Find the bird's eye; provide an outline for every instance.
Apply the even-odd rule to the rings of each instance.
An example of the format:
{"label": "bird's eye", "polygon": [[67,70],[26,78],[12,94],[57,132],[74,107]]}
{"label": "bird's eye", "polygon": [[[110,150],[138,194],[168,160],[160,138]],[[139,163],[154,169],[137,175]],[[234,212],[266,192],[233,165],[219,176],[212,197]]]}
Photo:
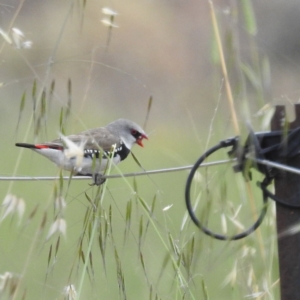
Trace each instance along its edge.
{"label": "bird's eye", "polygon": [[137,130],[133,129],[132,128],[131,133],[134,137],[137,133]]}

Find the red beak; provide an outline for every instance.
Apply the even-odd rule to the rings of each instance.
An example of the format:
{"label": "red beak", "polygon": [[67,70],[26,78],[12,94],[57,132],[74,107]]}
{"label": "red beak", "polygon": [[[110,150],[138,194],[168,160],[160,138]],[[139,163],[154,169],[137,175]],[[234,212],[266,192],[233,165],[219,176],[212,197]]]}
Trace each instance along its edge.
{"label": "red beak", "polygon": [[142,144],[143,139],[147,139],[148,141],[148,136],[144,134],[139,135],[141,136],[136,140],[136,142],[139,146],[144,147],[143,142]]}

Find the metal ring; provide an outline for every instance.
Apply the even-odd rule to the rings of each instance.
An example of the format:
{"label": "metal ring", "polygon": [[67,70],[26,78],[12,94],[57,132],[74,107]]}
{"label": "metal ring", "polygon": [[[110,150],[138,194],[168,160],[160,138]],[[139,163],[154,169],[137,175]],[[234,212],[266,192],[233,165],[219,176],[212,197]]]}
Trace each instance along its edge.
{"label": "metal ring", "polygon": [[205,159],[215,152],[223,148],[232,146],[236,146],[236,142],[237,142],[236,138],[222,141],[217,145],[211,148],[204,153],[197,161],[194,165],[189,175],[186,183],[185,194],[185,199],[188,212],[192,220],[198,228],[199,228],[207,235],[219,240],[238,240],[243,238],[249,235],[253,232],[259,227],[263,220],[266,214],[267,210],[268,194],[264,189],[263,191],[263,207],[259,216],[255,223],[251,227],[239,234],[231,236],[224,235],[218,234],[212,231],[203,225],[198,219],[195,214],[191,203],[190,194],[191,185],[195,174],[198,169]]}

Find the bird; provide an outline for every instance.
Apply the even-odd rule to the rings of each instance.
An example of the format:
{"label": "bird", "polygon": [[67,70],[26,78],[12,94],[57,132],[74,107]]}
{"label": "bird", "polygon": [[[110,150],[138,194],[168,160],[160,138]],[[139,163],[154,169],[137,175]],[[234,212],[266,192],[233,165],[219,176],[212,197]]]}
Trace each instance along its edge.
{"label": "bird", "polygon": [[80,133],[67,136],[61,135],[59,138],[52,141],[39,144],[16,143],[15,146],[31,149],[47,158],[53,162],[59,167],[65,170],[73,172],[74,175],[83,176],[91,176],[94,181],[92,185],[100,185],[106,181],[102,178],[103,174],[108,165],[109,159],[111,156],[113,164],[117,164],[126,159],[134,144],[144,147],[143,142],[143,138],[148,140],[148,136],[140,126],[134,122],[126,119],[119,119],[110,123],[104,127],[89,129]]}

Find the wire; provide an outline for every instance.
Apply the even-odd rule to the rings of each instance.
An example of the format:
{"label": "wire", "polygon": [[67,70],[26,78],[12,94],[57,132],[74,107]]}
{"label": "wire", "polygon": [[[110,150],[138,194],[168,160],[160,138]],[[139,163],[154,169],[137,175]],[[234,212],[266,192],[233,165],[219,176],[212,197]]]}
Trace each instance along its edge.
{"label": "wire", "polygon": [[[292,204],[282,200],[270,191],[266,187],[271,184],[274,178],[267,175],[263,181],[261,182],[257,182],[258,187],[262,190],[265,195],[277,203],[286,207],[297,209],[299,209],[300,208],[300,204]],[[247,157],[247,159],[249,159],[259,164],[265,165],[271,167],[285,171],[299,175],[300,175],[300,169],[299,169],[281,164],[276,162],[268,161],[270,160],[260,159],[251,157]]]}
{"label": "wire", "polygon": [[263,165],[266,165],[272,167],[289,172],[294,173],[300,175],[300,169],[295,168],[278,163],[263,159],[260,159],[248,157],[247,159],[249,159]]}
{"label": "wire", "polygon": [[206,234],[217,239],[222,240],[238,240],[243,238],[249,235],[253,232],[259,227],[263,220],[266,214],[267,210],[267,206],[268,198],[267,193],[263,190],[263,207],[259,216],[255,223],[248,229],[239,234],[231,236],[224,235],[218,234],[212,231],[203,225],[196,216],[193,208],[191,202],[190,191],[192,182],[195,174],[199,167],[202,166],[203,161],[212,154],[220,149],[232,146],[232,147],[236,147],[238,140],[237,138],[233,138],[221,142],[215,146],[206,151],[197,161],[191,170],[187,180],[185,192],[185,197],[187,209],[192,220],[196,225],[199,228]]}
{"label": "wire", "polygon": [[[188,170],[193,168],[193,165],[189,165],[187,166],[177,167],[161,169],[145,171],[146,172],[137,172],[121,174],[111,175],[103,175],[103,179],[114,179],[124,177],[132,177],[148,175],[163,173],[167,173]],[[48,181],[53,180],[60,179],[60,177],[56,176],[0,176],[0,181]],[[249,157],[248,158],[255,162],[282,170],[300,175],[300,169],[295,168],[291,167],[278,163],[273,162],[268,160]],[[228,159],[226,160],[221,160],[207,163],[203,163],[198,167],[201,168],[213,166],[224,164],[235,161],[237,159]],[[71,180],[82,180],[91,179],[91,176],[73,176]],[[62,179],[69,180],[70,176],[63,176]]]}
{"label": "wire", "polygon": [[[163,173],[182,171],[191,169],[194,165],[189,165],[187,166],[177,167],[161,169],[145,171],[146,172],[138,172],[121,174],[111,175],[103,175],[102,179],[112,179],[126,177],[132,177],[148,175]],[[46,181],[59,179],[62,177],[56,176],[40,176],[36,177],[24,176],[0,176],[0,181],[34,181],[38,180],[41,181]],[[234,161],[233,159],[229,159],[225,160],[221,160],[213,162],[206,163],[201,165],[201,167],[207,167],[224,164]],[[73,175],[72,180],[82,180],[91,179],[91,177],[89,176],[74,176]],[[71,179],[70,178],[69,176],[63,176],[62,179],[67,180]]]}
{"label": "wire", "polygon": [[[190,194],[191,185],[196,172],[200,168],[201,168],[224,164],[236,161],[236,159],[221,160],[207,163],[203,163],[211,154],[223,148],[231,147],[236,148],[238,144],[239,138],[235,137],[220,142],[215,146],[206,151],[197,161],[194,165],[145,171],[143,172],[139,172],[111,175],[103,175],[101,179],[112,179],[126,177],[133,177],[156,174],[182,171],[192,169],[187,180],[185,192],[185,197],[187,209],[192,220],[198,228],[199,228],[206,234],[220,240],[237,240],[246,237],[258,228],[262,222],[267,211],[267,206],[268,198],[270,198],[276,202],[287,207],[294,208],[300,208],[300,205],[292,205],[285,202],[280,199],[267,189],[267,186],[272,182],[273,178],[266,175],[265,181],[256,183],[261,188],[263,195],[263,206],[259,217],[251,227],[239,234],[231,236],[218,234],[205,227],[198,219],[195,215],[194,210],[191,203]],[[8,177],[4,176],[0,176],[0,181],[45,181],[61,179],[65,180],[69,180],[71,176],[65,176],[61,177],[57,176],[40,176],[36,177],[24,176],[14,176]],[[295,168],[264,159],[256,158],[248,155],[244,158],[254,161],[258,164],[264,165],[300,175],[300,169]],[[71,180],[82,180],[91,179],[91,176],[73,176]]]}

